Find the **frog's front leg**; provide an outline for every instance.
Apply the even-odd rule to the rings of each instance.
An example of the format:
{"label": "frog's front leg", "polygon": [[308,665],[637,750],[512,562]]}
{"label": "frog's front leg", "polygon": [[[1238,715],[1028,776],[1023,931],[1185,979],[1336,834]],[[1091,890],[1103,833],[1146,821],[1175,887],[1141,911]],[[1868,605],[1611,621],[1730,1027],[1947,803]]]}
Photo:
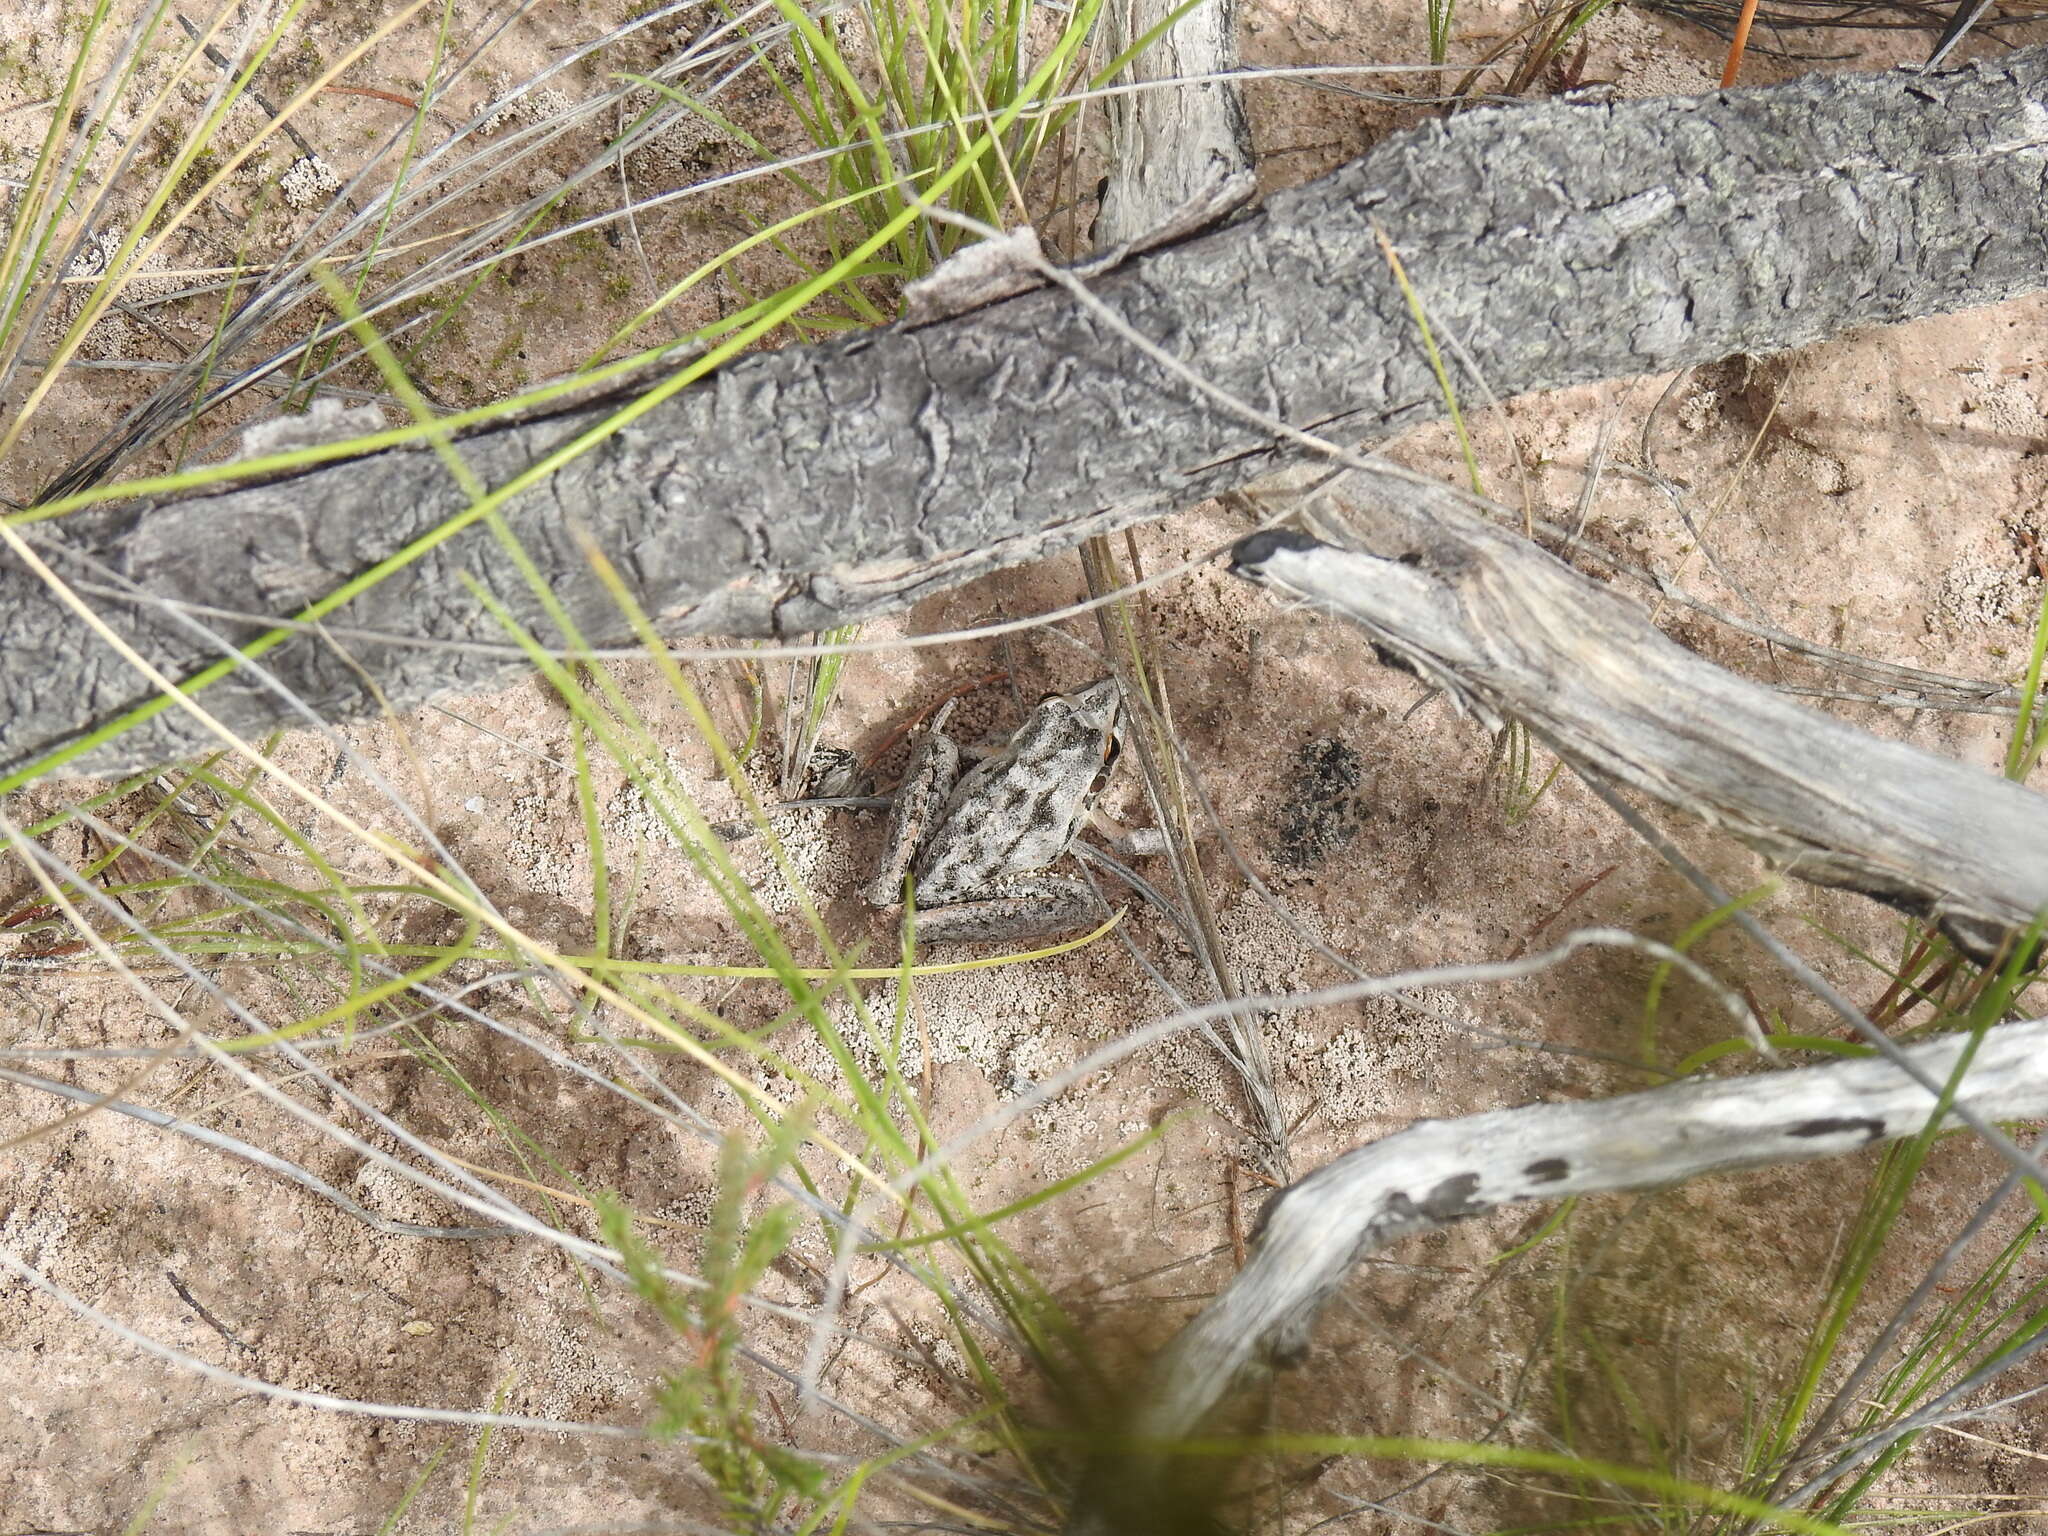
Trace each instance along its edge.
{"label": "frog's front leg", "polygon": [[903,898],[905,877],[942,816],[960,774],[961,756],[959,747],[943,731],[955,701],[946,702],[912,755],[895,795],[881,857],[862,895],[873,906],[886,909],[900,908]]}
{"label": "frog's front leg", "polygon": [[1014,942],[1066,934],[1091,925],[1102,912],[1102,903],[1091,887],[1081,880],[1039,875],[1013,877],[988,890],[961,900],[915,912],[913,926],[919,945],[950,942]]}

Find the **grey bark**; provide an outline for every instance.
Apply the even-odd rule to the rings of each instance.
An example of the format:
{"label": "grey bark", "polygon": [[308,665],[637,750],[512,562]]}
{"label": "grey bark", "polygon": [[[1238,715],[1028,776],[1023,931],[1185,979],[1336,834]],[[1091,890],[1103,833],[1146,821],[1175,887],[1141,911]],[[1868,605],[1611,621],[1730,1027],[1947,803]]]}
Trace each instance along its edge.
{"label": "grey bark", "polygon": [[[1697,98],[1475,112],[1392,138],[1356,164],[1272,199],[1255,217],[1131,261],[1099,285],[1114,311],[1236,395],[1289,421],[1376,440],[1439,414],[1440,397],[1374,238],[1384,228],[1441,323],[1459,333],[1497,390],[1513,393],[1806,344],[1858,327],[1995,302],[2038,289],[2048,271],[2048,50],[2030,49],[1947,75],[1838,76]],[[940,323],[748,357],[655,410],[508,507],[507,519],[592,642],[620,642],[627,632],[573,537],[584,524],[671,634],[792,635],[898,608],[945,586],[1237,488],[1296,457],[1143,360],[1063,292],[1048,288]],[[68,543],[158,597],[286,616],[460,509],[465,500],[429,452],[396,451],[200,499],[68,518]],[[150,694],[146,686],[12,563],[0,567],[0,770],[17,769]],[[352,603],[336,622],[382,632],[499,643],[505,638],[457,579],[469,573],[551,640],[540,606],[490,535],[478,528],[416,561]],[[489,656],[358,641],[351,646],[397,708],[498,682],[517,666]],[[378,708],[351,667],[321,642],[302,637],[269,657],[288,686],[328,719]],[[603,415],[590,406],[466,438],[464,454],[487,485],[500,483]],[[165,613],[130,604],[111,617],[166,672],[185,675],[219,653]],[[170,712],[72,766],[102,772],[177,756],[201,743],[189,722]],[[206,706],[244,735],[295,717],[255,681],[240,674],[207,690]]]}
{"label": "grey bark", "polygon": [[1490,722],[1517,717],[1560,754],[1726,829],[1801,880],[1860,892],[1937,920],[1964,946],[1983,957],[2048,909],[2048,799],[2008,779],[1857,728],[1725,671],[1667,638],[1637,607],[1473,511],[1449,488],[1388,482],[1350,520],[1374,553],[1341,549],[1289,531],[1255,535],[1239,545],[1235,570],[1358,623],[1383,647]]}
{"label": "grey bark", "polygon": [[[1234,207],[1249,199],[1256,187],[1250,129],[1235,82],[1213,80],[1178,88],[1165,87],[1107,97],[1102,105],[1110,124],[1111,172],[1094,232],[1096,245],[1110,248],[1140,240],[1190,207]],[[1217,75],[1237,68],[1236,26],[1237,0],[1207,0],[1180,18],[1131,62],[1120,81],[1157,82]],[[1171,14],[1179,0],[1114,0],[1106,14],[1108,51],[1121,53]]]}
{"label": "grey bark", "polygon": [[[1890,1061],[1866,1060],[1672,1086],[1590,1102],[1541,1104],[1418,1124],[1343,1155],[1290,1187],[1267,1208],[1244,1267],[1157,1358],[1125,1429],[1134,1441],[1169,1441],[1195,1434],[1230,1393],[1271,1368],[1300,1364],[1321,1307],[1356,1262],[1404,1238],[1513,1203],[1664,1186],[1715,1173],[1841,1155],[1919,1132],[1935,1108],[1928,1091]],[[2048,1020],[2001,1026],[1986,1032],[1954,1099],[1986,1120],[2022,1118],[2048,1113]],[[1201,1465],[1138,1451],[1098,1462],[1067,1527],[1072,1536],[1157,1529],[1156,1513],[1174,1503],[1177,1481]],[[1947,1083],[1970,1044],[1967,1036],[1949,1036],[1906,1053],[1933,1082]]]}

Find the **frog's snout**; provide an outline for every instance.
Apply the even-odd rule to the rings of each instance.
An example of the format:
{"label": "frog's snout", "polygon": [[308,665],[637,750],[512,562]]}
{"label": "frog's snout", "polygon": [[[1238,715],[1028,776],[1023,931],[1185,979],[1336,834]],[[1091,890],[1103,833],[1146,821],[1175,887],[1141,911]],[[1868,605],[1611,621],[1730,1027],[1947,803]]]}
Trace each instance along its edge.
{"label": "frog's snout", "polygon": [[1114,677],[1105,677],[1072,692],[1068,699],[1076,717],[1092,726],[1111,731],[1119,727],[1122,715],[1120,690]]}

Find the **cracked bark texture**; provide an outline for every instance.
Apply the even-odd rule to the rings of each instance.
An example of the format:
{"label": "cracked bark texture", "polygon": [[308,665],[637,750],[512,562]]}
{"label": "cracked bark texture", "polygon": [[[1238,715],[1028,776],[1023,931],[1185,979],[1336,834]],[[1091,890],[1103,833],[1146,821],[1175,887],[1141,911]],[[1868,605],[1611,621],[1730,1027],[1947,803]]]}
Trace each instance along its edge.
{"label": "cracked bark texture", "polygon": [[[1694,98],[1474,112],[1397,136],[1327,178],[1275,196],[1253,217],[1135,259],[1100,282],[1101,297],[1129,323],[1259,410],[1360,441],[1381,439],[1440,414],[1440,397],[1374,238],[1384,228],[1442,325],[1460,334],[1496,390],[1509,394],[1808,344],[1856,327],[1998,302],[2048,281],[2048,48],[1941,75],[1838,76]],[[508,521],[592,642],[623,642],[628,631],[576,545],[585,526],[669,634],[794,635],[901,607],[930,592],[1239,487],[1299,456],[1145,361],[1063,292],[1045,288],[939,323],[747,357],[646,415],[506,508]],[[464,499],[429,451],[389,451],[213,496],[76,516],[56,536],[156,597],[286,616],[463,508]],[[0,770],[17,769],[150,694],[146,685],[11,561],[0,566]],[[451,540],[357,598],[332,621],[373,631],[500,644],[507,638],[461,585],[470,574],[546,639],[554,634],[512,563],[481,527]],[[505,657],[351,641],[395,708],[492,685],[521,668]],[[378,708],[352,667],[319,639],[300,636],[265,659],[299,697],[329,720]],[[464,438],[462,451],[486,484],[498,484],[604,415],[596,405]],[[220,645],[149,604],[100,600],[119,629],[173,677],[217,659]],[[70,765],[101,773],[176,757],[209,740],[174,710]],[[205,706],[243,735],[299,718],[244,671],[206,690]]]}

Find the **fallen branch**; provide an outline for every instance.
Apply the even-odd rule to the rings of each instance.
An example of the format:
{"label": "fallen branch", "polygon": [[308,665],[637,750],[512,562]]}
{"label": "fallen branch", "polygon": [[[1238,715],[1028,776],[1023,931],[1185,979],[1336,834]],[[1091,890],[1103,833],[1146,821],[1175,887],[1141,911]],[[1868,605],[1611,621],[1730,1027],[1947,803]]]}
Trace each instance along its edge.
{"label": "fallen branch", "polygon": [[1515,717],[1560,754],[1721,827],[1804,881],[1856,891],[1936,920],[1961,944],[1982,958],[2048,910],[2048,799],[2000,776],[1861,730],[1725,671],[1665,637],[1639,609],[1472,511],[1451,489],[1382,481],[1357,517],[1372,554],[1337,548],[1293,531],[1256,535],[1238,545],[1233,568],[1253,580],[1356,622],[1380,645],[1489,722]]}
{"label": "fallen branch", "polygon": [[[1541,1104],[1415,1125],[1346,1154],[1285,1190],[1266,1210],[1246,1264],[1158,1358],[1127,1430],[1134,1440],[1157,1445],[1197,1434],[1226,1397],[1270,1368],[1295,1366],[1307,1355],[1317,1313],[1355,1263],[1401,1239],[1514,1203],[1662,1186],[1733,1170],[1843,1155],[1921,1131],[1935,1110],[1928,1091],[1887,1060],[1862,1060],[1766,1074],[1687,1083],[1592,1102]],[[1948,1083],[1968,1061],[1953,1101],[1988,1120],[2048,1115],[2048,1019],[1989,1029],[1974,1050],[1969,1036],[1949,1036],[1909,1050],[1912,1062],[1934,1081]],[[1079,1536],[1158,1528],[1151,1517],[1173,1502],[1175,1468],[1165,1451],[1144,1451],[1102,1460],[1093,1470],[1067,1529]]]}
{"label": "fallen branch", "polygon": [[[1439,414],[1441,398],[1375,239],[1384,229],[1442,326],[1459,334],[1496,390],[1508,394],[1807,344],[1849,329],[1998,301],[2042,287],[2048,219],[2048,51],[2032,49],[1946,75],[1835,76],[1716,96],[1477,112],[1398,136],[1328,178],[1276,196],[1254,217],[1135,259],[1100,282],[1103,302],[1228,392],[1302,425],[1335,423],[1352,441],[1380,439]],[[649,413],[508,506],[507,521],[589,640],[619,643],[628,631],[576,542],[582,524],[668,632],[790,636],[903,606],[937,589],[1238,488],[1301,454],[1191,395],[1060,291],[1044,288],[935,324],[748,357]],[[217,660],[221,649],[161,603],[287,616],[460,511],[467,501],[430,452],[392,451],[192,501],[84,513],[64,521],[66,547],[111,567],[144,596],[96,600],[153,663],[177,677]],[[543,636],[554,632],[510,556],[475,528],[392,572],[335,618],[359,631],[481,646],[475,650],[351,639],[392,707],[493,684],[523,665],[461,583],[472,575]],[[0,561],[0,772],[18,770],[150,694],[27,570]],[[328,719],[381,708],[351,663],[318,637],[300,636],[266,658],[286,687]],[[485,484],[498,484],[608,416],[614,401],[467,436],[460,450]],[[199,739],[171,710],[71,766],[101,772],[179,756]],[[285,703],[244,672],[210,687],[206,706],[244,735],[294,719]]]}

